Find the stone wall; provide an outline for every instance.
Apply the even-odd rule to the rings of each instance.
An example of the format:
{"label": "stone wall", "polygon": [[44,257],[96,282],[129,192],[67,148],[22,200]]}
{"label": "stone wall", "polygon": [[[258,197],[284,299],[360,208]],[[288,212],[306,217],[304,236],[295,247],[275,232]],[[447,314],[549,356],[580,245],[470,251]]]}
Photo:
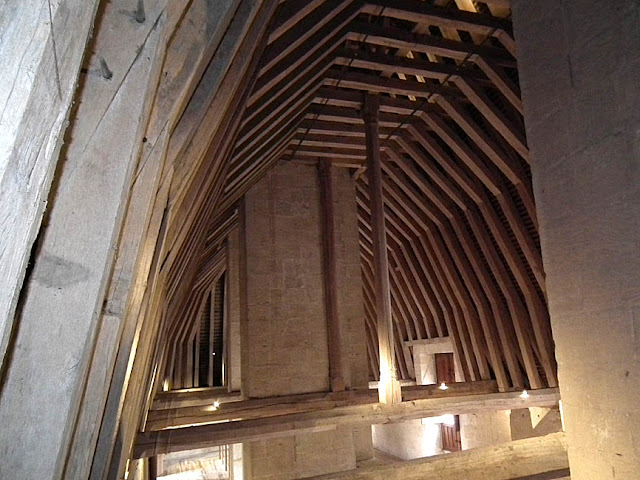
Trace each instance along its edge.
{"label": "stone wall", "polygon": [[518,46],[518,61],[540,229],[549,304],[573,480],[596,479],[637,478],[640,467],[640,411],[638,397],[640,390],[640,259],[638,242],[640,232],[640,6],[637,1],[600,2],[593,0],[575,0],[567,2],[517,0],[513,2],[514,29]]}
{"label": "stone wall", "polygon": [[244,467],[245,479],[258,480],[291,480],[329,473],[355,469],[356,465],[354,444],[350,427],[334,430],[259,441],[245,444],[243,452],[245,460]]}
{"label": "stone wall", "polygon": [[[246,229],[245,233],[247,274],[246,282],[247,334],[242,347],[248,352],[242,370],[246,393],[251,397],[261,397],[323,391],[330,389],[323,279],[320,194],[317,168],[312,166],[281,163],[269,172],[245,197]],[[370,427],[359,429],[343,428],[245,444],[243,449],[245,478],[250,479],[292,479],[356,468],[356,460],[370,457],[372,453]],[[333,169],[338,303],[337,311],[342,333],[342,347],[345,382],[348,387],[367,387],[368,377],[355,196],[354,186],[347,170]]]}
{"label": "stone wall", "polygon": [[483,412],[478,414],[470,414],[460,415],[460,429],[462,449],[465,450],[473,448],[487,447],[511,441],[510,411]]}
{"label": "stone wall", "polygon": [[251,398],[324,391],[329,391],[327,335],[323,291],[319,192],[316,168],[309,166],[282,164],[277,166],[246,194],[245,201],[246,216],[247,282],[248,365],[242,372],[247,376],[247,393]]}

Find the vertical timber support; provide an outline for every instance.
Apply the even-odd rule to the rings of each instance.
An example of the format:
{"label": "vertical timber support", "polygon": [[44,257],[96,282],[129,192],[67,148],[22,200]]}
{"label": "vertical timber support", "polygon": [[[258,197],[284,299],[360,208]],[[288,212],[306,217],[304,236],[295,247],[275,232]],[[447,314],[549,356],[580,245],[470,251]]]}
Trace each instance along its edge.
{"label": "vertical timber support", "polygon": [[323,249],[323,270],[325,311],[327,326],[327,335],[329,359],[329,370],[331,391],[345,391],[345,384],[342,367],[342,344],[340,326],[337,311],[337,291],[335,247],[336,249],[334,222],[334,200],[331,161],[327,159],[320,159],[318,164],[320,185],[322,241]]}
{"label": "vertical timber support", "polygon": [[378,120],[379,98],[373,95],[365,94],[363,115],[365,126],[367,165],[371,204],[372,230],[374,257],[375,288],[378,336],[379,341],[380,363],[379,400],[382,403],[399,403],[401,399],[400,385],[396,375],[391,303],[386,235],[384,215]]}

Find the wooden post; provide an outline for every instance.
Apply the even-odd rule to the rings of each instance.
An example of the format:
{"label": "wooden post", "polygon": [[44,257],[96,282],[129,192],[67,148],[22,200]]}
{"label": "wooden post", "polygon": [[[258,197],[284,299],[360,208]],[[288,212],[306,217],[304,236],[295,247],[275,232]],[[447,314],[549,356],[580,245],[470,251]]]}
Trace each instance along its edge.
{"label": "wooden post", "polygon": [[365,94],[363,115],[365,127],[367,162],[367,173],[369,181],[374,261],[376,309],[380,359],[379,402],[384,403],[397,403],[401,402],[400,386],[396,374],[391,307],[386,235],[384,212],[380,158],[378,114],[379,108],[379,97],[369,94]]}
{"label": "wooden post", "polygon": [[345,391],[345,384],[342,369],[341,334],[339,321],[337,313],[337,295],[335,247],[333,185],[331,163],[330,159],[319,159],[319,173],[322,216],[323,272],[325,309],[328,342],[330,382],[332,391]]}
{"label": "wooden post", "polygon": [[153,456],[148,459],[148,480],[157,480],[158,470],[158,458],[157,456]]}

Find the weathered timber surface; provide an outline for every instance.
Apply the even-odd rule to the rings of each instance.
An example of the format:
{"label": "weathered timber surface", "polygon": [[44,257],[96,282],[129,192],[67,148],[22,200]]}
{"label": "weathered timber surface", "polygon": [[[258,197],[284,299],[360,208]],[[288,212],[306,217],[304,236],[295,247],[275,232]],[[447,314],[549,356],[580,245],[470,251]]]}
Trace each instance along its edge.
{"label": "weathered timber surface", "polygon": [[187,11],[183,12],[184,5],[176,1],[168,11],[170,25],[180,22],[171,37],[162,65],[163,73],[158,84],[146,131],[134,182],[131,187],[130,199],[118,247],[118,251],[105,302],[107,306],[100,321],[96,349],[93,353],[88,383],[85,389],[72,449],[65,472],[72,478],[85,478],[92,459],[93,450],[99,431],[95,428],[104,412],[108,415],[116,415],[127,386],[126,380],[129,373],[131,352],[136,343],[140,312],[165,206],[171,176],[161,177],[165,167],[169,132],[178,114],[184,108],[185,98],[195,86],[198,76],[211,58],[212,51],[219,42],[226,24],[228,14],[221,15],[219,6],[203,0],[191,2]]}
{"label": "weathered timber surface", "polygon": [[9,445],[0,467],[0,477],[39,478],[61,478],[75,424],[98,327],[98,323],[120,231],[132,176],[135,168],[169,30],[165,0],[146,2],[146,23],[140,24],[128,17],[130,4],[123,0],[111,3],[103,10],[74,115],[69,145],[65,152],[47,225],[44,229],[20,314],[18,332],[0,403],[0,416],[3,428],[0,434],[0,444]]}
{"label": "weathered timber surface", "polygon": [[557,479],[566,476],[568,466],[567,447],[564,433],[557,433],[541,437],[516,441],[490,447],[474,449],[422,459],[377,466],[365,467],[358,470],[312,477],[317,480],[342,479],[393,480],[456,480],[460,479],[471,480],[487,480]]}
{"label": "weathered timber surface", "polygon": [[134,453],[135,457],[152,456],[157,454],[231,443],[283,436],[319,429],[333,428],[339,425],[360,425],[389,423],[448,414],[459,414],[537,406],[555,406],[559,399],[558,389],[545,389],[531,392],[527,399],[522,399],[519,392],[500,393],[425,399],[395,404],[384,404],[376,403],[361,405],[337,407],[325,410],[281,415],[273,417],[242,420],[242,417],[222,418],[219,423],[158,431],[139,434]]}
{"label": "weathered timber surface", "polygon": [[33,244],[38,232],[59,155],[84,52],[90,33],[98,2],[93,0],[80,3],[72,0],[57,2],[43,2],[27,0],[0,7],[0,87],[0,273],[0,366],[3,365],[12,330],[15,310]]}

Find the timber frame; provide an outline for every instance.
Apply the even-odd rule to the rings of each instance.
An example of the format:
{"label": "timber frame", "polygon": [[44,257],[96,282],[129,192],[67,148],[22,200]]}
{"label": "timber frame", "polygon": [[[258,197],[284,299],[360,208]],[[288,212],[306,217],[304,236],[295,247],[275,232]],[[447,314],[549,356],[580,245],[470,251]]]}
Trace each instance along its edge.
{"label": "timber frame", "polygon": [[[57,406],[42,415],[59,416],[50,463],[59,476],[102,478],[121,476],[133,452],[142,457],[147,444],[160,445],[155,408],[163,390],[200,387],[192,355],[205,305],[229,268],[228,236],[243,229],[242,196],[280,161],[347,169],[355,180],[370,378],[380,380],[376,274],[377,225],[381,224],[388,259],[391,343],[398,379],[416,378],[409,342],[450,337],[463,382],[488,385],[509,400],[523,389],[540,390],[544,406],[557,402],[557,378],[530,167],[518,81],[517,58],[508,0],[280,0],[234,0],[225,2],[148,0],[136,2],[88,2],[82,9],[65,0],[52,14],[48,46],[56,33],[60,59],[41,51],[37,65],[56,88],[38,78],[24,98],[0,99],[16,111],[15,139],[34,134],[34,148],[22,152],[13,144],[1,170],[0,215],[4,219],[0,237],[0,288],[13,294],[0,300],[0,356],[4,388],[12,388],[24,377],[37,386],[49,380],[32,365],[27,373],[13,370],[20,360],[21,325],[46,312],[52,320],[40,321],[44,333],[58,325],[70,339],[68,356],[56,360],[67,367],[54,381],[71,386]],[[381,196],[372,199],[367,164],[365,99],[375,97]],[[76,278],[76,302],[68,306],[47,283],[57,268]],[[5,171],[35,188],[31,198],[9,185]],[[66,239],[70,229],[92,245],[84,250]],[[76,41],[62,29],[73,20],[84,35]],[[5,196],[20,196],[19,209],[8,211]],[[67,117],[72,124],[59,162]],[[33,115],[36,101],[43,102],[41,116]],[[52,199],[42,229],[45,199]],[[336,372],[333,390],[344,389]],[[369,424],[387,415],[377,410]],[[405,402],[383,408],[409,409]]]}

